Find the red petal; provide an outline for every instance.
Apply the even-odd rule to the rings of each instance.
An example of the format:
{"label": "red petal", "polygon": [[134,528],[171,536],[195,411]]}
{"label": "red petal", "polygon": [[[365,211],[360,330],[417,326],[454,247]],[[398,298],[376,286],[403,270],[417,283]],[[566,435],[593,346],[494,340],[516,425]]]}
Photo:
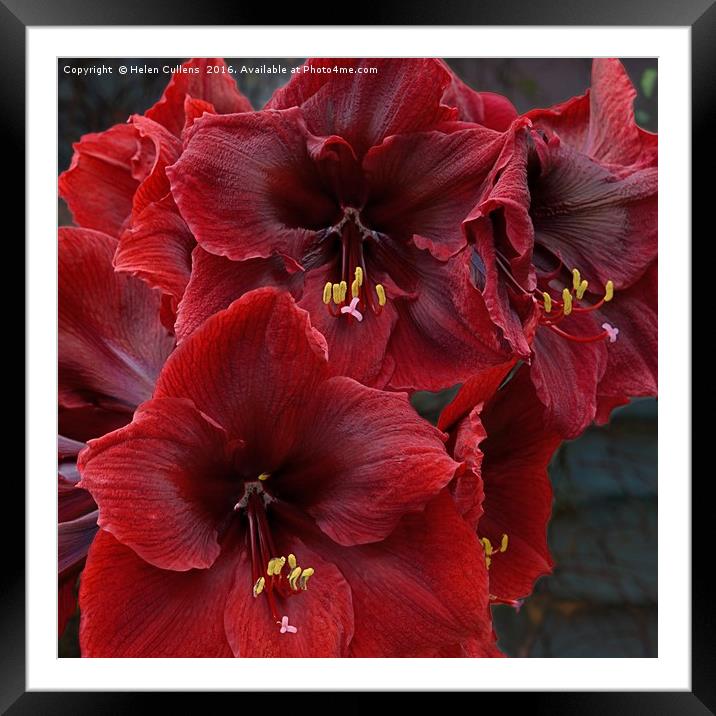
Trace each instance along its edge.
{"label": "red petal", "polygon": [[592,67],[592,87],[586,94],[546,110],[533,110],[527,114],[536,125],[557,133],[560,138],[578,151],[605,164],[635,169],[656,166],[658,155],[656,135],[639,128],[634,119],[633,104],[636,92],[621,62],[615,59],[594,59]]}
{"label": "red petal", "polygon": [[395,370],[390,380],[390,387],[397,389],[438,390],[466,380],[477,371],[507,361],[510,352],[501,341],[497,329],[490,319],[481,294],[472,283],[469,253],[465,251],[446,262],[436,261],[428,252],[405,248],[400,254],[394,246],[390,255],[381,256],[379,261],[400,285],[414,285],[414,298],[395,300],[398,319],[389,343],[387,355],[394,362]]}
{"label": "red petal", "polygon": [[451,430],[456,425],[458,421],[467,416],[475,407],[479,407],[492,397],[507,376],[514,365],[516,360],[512,359],[504,363],[475,374],[464,384],[451,403],[444,408],[438,420],[438,429],[445,431]]}
{"label": "red petal", "polygon": [[141,182],[133,198],[132,213],[133,221],[151,204],[164,198],[170,191],[169,182],[165,171],[167,166],[176,162],[182,151],[182,143],[161,125],[142,116],[136,115],[130,118],[141,138],[152,145],[152,149],[143,153],[154,158],[147,174]]}
{"label": "red petal", "polygon": [[443,493],[427,505],[423,513],[406,516],[392,535],[379,544],[344,549],[335,561],[351,586],[355,618],[355,631],[350,654],[357,657],[388,657],[420,655],[430,650],[461,642],[469,638],[486,639],[492,634],[487,595],[487,575],[481,548],[474,533],[457,513],[447,492]]}
{"label": "red petal", "polygon": [[446,658],[500,658],[505,656],[497,646],[494,633],[487,640],[476,639],[470,639],[460,644],[454,645],[440,649],[430,656]]}
{"label": "red petal", "polygon": [[[491,177],[491,186],[463,224],[468,237],[474,242],[476,254],[475,261],[481,291],[493,322],[501,328],[504,336],[516,353],[525,358],[529,356],[529,344],[525,326],[530,324],[529,316],[533,308],[531,295],[515,296],[519,289],[507,282],[504,269],[509,270],[515,281],[526,291],[533,290],[535,283],[532,255],[534,233],[530,214],[530,195],[527,180],[528,135],[518,123],[508,135]],[[498,269],[498,257],[503,269]]]}
{"label": "red petal", "polygon": [[297,308],[288,293],[267,288],[249,292],[225,310],[211,317],[177,348],[163,370],[155,391],[155,397],[170,396],[190,398],[199,409],[226,429],[232,439],[238,437],[250,445],[261,446],[266,463],[259,467],[257,473],[268,472],[278,463],[305,417],[302,405],[328,375],[325,340],[311,325],[307,313]]}
{"label": "red petal", "polygon": [[70,168],[59,176],[59,195],[66,201],[76,223],[88,228],[98,230],[118,237],[131,213],[133,198],[139,183],[132,174],[132,160],[138,148],[138,138],[134,125],[117,125],[102,133],[84,135],[79,143],[74,144],[74,154]]}
{"label": "red petal", "polygon": [[266,286],[272,286],[288,288],[294,283],[281,257],[276,256],[266,259],[252,259],[244,261],[234,261],[211,254],[198,246],[193,250],[191,276],[178,310],[175,328],[178,340],[183,340],[213,314],[228,307],[232,302],[252,290]]}
{"label": "red petal", "polygon": [[530,185],[532,200],[530,209],[535,231],[535,242],[544,246],[561,259],[569,270],[576,267],[593,286],[612,280],[617,289],[630,284],[642,274],[646,265],[656,257],[657,249],[657,168],[643,169],[621,177],[563,144],[551,142],[541,149],[542,172]]}
{"label": "red petal", "polygon": [[482,473],[485,495],[483,506],[484,513],[478,524],[479,535],[490,540],[494,548],[499,547],[503,533],[508,535],[507,551],[493,556],[489,572],[491,594],[504,601],[510,602],[529,595],[537,578],[550,572],[553,564],[547,547],[546,534],[552,503],[552,490],[547,470],[550,460],[561,441],[558,435],[548,430],[544,420],[544,408],[537,399],[526,368],[522,368],[506,387],[499,391],[482,412],[482,419],[488,438],[480,445],[484,454]]}
{"label": "red petal", "polygon": [[[299,305],[310,312],[312,323],[325,337],[328,347],[331,368],[335,374],[346,375],[366,384],[383,387],[382,375],[386,356],[386,347],[397,318],[396,310],[392,302],[388,302],[377,317],[368,309],[363,310],[363,319],[360,323],[346,316],[333,316],[322,300],[323,290],[326,282],[337,279],[340,269],[333,263],[310,272],[306,277],[303,292]],[[377,276],[371,274],[372,280],[378,280]]]}
{"label": "red petal", "polygon": [[227,601],[224,616],[226,634],[235,656],[251,658],[296,657],[342,657],[348,655],[348,645],[353,634],[353,613],[350,588],[338,569],[295,539],[292,549],[300,559],[302,568],[313,567],[316,571],[308,583],[308,589],[291,598],[278,599],[279,618],[288,617],[290,625],[296,627],[297,633],[280,633],[280,623],[276,624],[271,614],[266,596],[252,597],[251,565],[245,554],[236,571],[236,579]]}
{"label": "red petal", "polygon": [[451,81],[442,97],[444,104],[458,108],[458,118],[463,121],[477,123],[494,130],[501,131],[507,130],[518,114],[516,109],[509,100],[501,95],[489,92],[477,92],[464,82],[446,65],[446,67],[451,74]]}
{"label": "red petal", "polygon": [[113,272],[112,260],[117,244],[111,237],[90,230],[75,228],[60,228],[59,233],[59,389],[61,406],[80,407],[92,402],[129,410],[150,396],[159,370],[173,346],[173,340],[161,325],[159,318],[160,296],[137,279]]}
{"label": "red petal", "polygon": [[457,465],[446,453],[442,434],[416,414],[405,396],[371,389],[345,377],[335,377],[318,386],[311,400],[304,404],[302,429],[297,436],[293,453],[287,460],[286,472],[280,476],[282,497],[291,504],[301,507],[315,519],[319,527],[335,541],[345,546],[377,541],[386,537],[405,513],[419,510],[451,480]]}
{"label": "red petal", "polygon": [[195,122],[188,134],[188,144],[179,161],[167,171],[171,181],[173,194],[181,213],[200,245],[208,251],[236,260],[267,257],[274,253],[282,253],[300,260],[314,237],[314,229],[330,227],[338,217],[338,208],[326,192],[316,164],[309,156],[307,146],[308,136],[298,109],[281,112],[268,111],[224,116],[205,116]]}
{"label": "red petal", "polygon": [[192,268],[191,253],[196,243],[193,236],[178,212],[171,196],[167,196],[162,200],[151,204],[135,218],[132,227],[121,235],[114,259],[115,270],[127,272],[142,279],[151,286],[171,296],[177,301],[181,298],[190,276]]}
{"label": "red petal", "polygon": [[427,248],[437,259],[446,260],[466,245],[460,225],[482,194],[487,177],[495,162],[503,142],[502,135],[480,127],[447,133],[433,132],[391,137],[369,151],[363,162],[370,189],[366,218],[369,226],[393,237],[413,238],[418,248]]}
{"label": "red petal", "polygon": [[[226,114],[251,111],[250,101],[238,90],[232,74],[226,71],[227,66],[223,58],[193,58],[182,64],[182,68],[197,69],[199,73],[174,72],[160,100],[146,112],[145,116],[163,125],[176,136],[180,136],[188,118],[185,113],[185,101],[187,97],[204,101],[211,104],[217,114]],[[219,68],[218,72],[208,72],[208,67]]]}
{"label": "red petal", "polygon": [[223,615],[225,603],[233,581],[237,554],[229,551],[218,559],[211,569],[180,572],[158,569],[144,561],[108,533],[100,530],[92,546],[82,578],[80,590],[81,623],[80,628],[80,643],[83,657],[231,657],[232,653],[225,636]]}
{"label": "red petal", "polygon": [[[557,430],[564,438],[574,438],[583,432],[594,419],[596,408],[596,388],[606,369],[608,353],[604,341],[589,343],[575,343],[556,334],[546,327],[540,327],[535,336],[533,361],[530,372],[539,400],[546,406],[545,423],[551,429]],[[573,315],[560,323],[560,328],[569,334],[587,336],[599,334],[602,330],[590,317],[583,314],[576,320]]]}
{"label": "red petal", "polygon": [[[319,135],[337,135],[347,140],[359,156],[391,135],[430,129],[444,121],[456,120],[457,112],[441,103],[441,97],[451,78],[440,61],[433,59],[375,59],[337,60],[332,59],[312,60],[307,64],[315,68],[332,67],[337,64],[352,67],[354,71],[350,73],[323,73],[317,78],[315,74],[301,72],[294,75],[288,85],[275,94],[266,106],[277,110],[299,105],[303,108],[308,126],[313,133]],[[364,72],[369,67],[377,68],[376,74]]]}
{"label": "red petal", "polygon": [[82,477],[81,486],[90,491],[99,506],[99,525],[130,547],[144,560],[163,569],[184,570],[210,567],[219,555],[220,547],[217,541],[217,528],[235,504],[234,484],[228,478],[229,472],[225,433],[199,413],[189,401],[172,398],[150,400],[138,408],[132,423],[126,427],[90,442],[87,450],[82,452],[77,463]]}
{"label": "red petal", "polygon": [[58,576],[70,575],[76,576],[86,557],[90,546],[98,530],[97,519],[97,510],[72,520],[61,522],[58,526]]}
{"label": "red petal", "polygon": [[77,598],[75,593],[77,578],[77,574],[73,574],[68,577],[58,580],[58,639],[62,636],[70,619],[75,613],[77,609]]}
{"label": "red petal", "polygon": [[598,312],[620,330],[616,343],[607,344],[608,360],[606,371],[598,387],[598,407],[596,419],[598,423],[606,423],[613,407],[627,402],[629,398],[637,397],[656,396],[658,391],[658,266],[655,260],[640,280],[625,292],[617,294],[612,302],[605,304]]}

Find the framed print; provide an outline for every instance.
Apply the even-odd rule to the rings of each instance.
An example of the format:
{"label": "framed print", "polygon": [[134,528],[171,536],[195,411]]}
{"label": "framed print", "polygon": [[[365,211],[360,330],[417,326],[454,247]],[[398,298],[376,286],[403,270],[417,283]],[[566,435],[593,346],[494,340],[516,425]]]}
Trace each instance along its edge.
{"label": "framed print", "polygon": [[690,145],[700,141],[713,97],[709,35],[716,22],[714,7],[636,9],[603,6],[458,8],[413,7],[412,22],[387,5],[377,26],[263,25],[255,7],[226,18],[211,4],[166,18],[159,5],[87,8],[4,2],[6,43],[16,77],[5,86],[10,153],[21,147],[24,106],[27,179],[27,383],[26,568],[5,593],[15,632],[8,632],[3,708],[58,713],[132,708],[135,691],[491,691],[529,698],[552,713],[608,709],[706,713],[714,704],[709,679],[709,629],[691,569],[703,547],[694,537],[690,451],[691,193]]}

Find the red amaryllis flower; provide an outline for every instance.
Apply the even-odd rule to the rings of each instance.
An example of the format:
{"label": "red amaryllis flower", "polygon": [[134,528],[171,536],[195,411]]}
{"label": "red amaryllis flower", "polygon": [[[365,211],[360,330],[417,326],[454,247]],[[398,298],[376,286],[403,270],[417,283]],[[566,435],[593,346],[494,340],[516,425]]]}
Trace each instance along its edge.
{"label": "red amaryllis flower", "polygon": [[[116,260],[117,269],[138,275],[154,287],[160,288],[171,300],[173,308],[180,298],[189,276],[191,251],[195,240],[178,214],[169,193],[169,186],[164,169],[178,158],[182,147],[180,139],[183,129],[204,113],[227,113],[251,111],[250,103],[239,91],[231,75],[220,71],[226,65],[222,59],[206,58],[187,61],[172,77],[160,100],[143,115],[133,115],[126,124],[118,124],[101,133],[85,135],[75,146],[71,166],[59,179],[60,196],[65,200],[77,224],[104,232],[120,239]],[[153,258],[147,265],[136,263],[137,247]],[[173,324],[173,315],[170,311],[166,321]]]}
{"label": "red amaryllis flower", "polygon": [[551,571],[553,564],[546,541],[546,533],[552,505],[552,492],[547,467],[561,440],[560,436],[545,426],[545,407],[538,400],[527,370],[522,367],[498,390],[511,366],[507,365],[473,376],[441,414],[437,427],[449,433],[448,449],[460,465],[450,489],[457,506],[464,518],[477,532],[484,547],[489,577],[490,602],[516,605],[531,593],[536,578]]}
{"label": "red amaryllis flower", "polygon": [[338,63],[331,60],[312,61],[271,99],[265,111],[225,116],[203,116],[186,132],[186,146],[178,162],[167,169],[174,198],[199,245],[194,252],[191,278],[178,311],[177,334],[180,340],[210,315],[245,292],[262,285],[276,285],[291,293],[326,337],[335,371],[379,387],[436,389],[466,379],[474,370],[503,361],[511,352],[492,322],[472,281],[470,257],[460,223],[479,199],[484,198],[511,158],[516,131],[501,133],[460,120],[458,110],[442,101],[453,77],[438,60],[348,60],[340,62],[351,73],[321,72]]}
{"label": "red amaryllis flower", "polygon": [[596,417],[605,420],[612,406],[626,402],[629,397],[657,394],[656,256],[657,252],[657,137],[636,126],[632,107],[635,91],[618,60],[594,60],[590,92],[550,109],[528,112],[533,127],[528,135],[519,135],[514,156],[489,197],[474,210],[465,226],[475,243],[474,269],[491,315],[515,348],[523,349],[535,331],[531,375],[540,401],[547,407],[547,419],[566,437],[575,437]]}
{"label": "red amaryllis flower", "polygon": [[160,295],[137,279],[115,273],[112,266],[112,258],[116,249],[116,240],[100,232],[76,228],[61,228],[59,232],[58,321],[59,438],[58,443],[58,521],[59,633],[63,631],[67,620],[76,608],[75,585],[96,530],[96,505],[89,494],[77,486],[76,457],[87,439],[99,436],[128,423],[136,406],[150,397],[158,371],[175,343],[160,323]]}
{"label": "red amaryllis flower", "polygon": [[81,483],[98,502],[102,529],[92,545],[81,584],[81,647],[86,656],[377,656],[418,655],[473,639],[491,641],[485,565],[481,546],[444,489],[457,467],[445,451],[442,434],[417,416],[403,395],[376,391],[345,377],[330,377],[325,341],[287,294],[269,288],[251,292],[208,320],[172,354],[161,372],[154,397],[139,408],[131,425],[92,442],[80,456]]}

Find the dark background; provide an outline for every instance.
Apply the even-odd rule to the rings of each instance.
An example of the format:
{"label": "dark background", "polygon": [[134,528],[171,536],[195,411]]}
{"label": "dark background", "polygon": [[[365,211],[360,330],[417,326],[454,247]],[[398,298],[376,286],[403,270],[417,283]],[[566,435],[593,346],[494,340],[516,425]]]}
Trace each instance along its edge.
{"label": "dark background", "polygon": [[[519,612],[503,605],[493,610],[500,646],[510,656],[561,657],[638,657],[657,656],[657,428],[655,400],[641,400],[616,411],[609,427],[589,429],[580,439],[565,444],[556,455],[550,469],[555,492],[554,510],[548,536],[556,567],[553,576],[542,578]],[[118,75],[117,68],[122,64],[172,65],[182,60],[157,58],[59,60],[58,66],[59,118],[59,172],[68,167],[72,154],[72,143],[85,133],[99,131],[144,111],[158,99],[168,79],[168,75]],[[553,104],[582,93],[589,84],[591,59],[462,59],[448,59],[455,71],[475,89],[498,92],[510,98],[519,111]],[[651,131],[657,131],[657,59],[624,59],[624,63],[639,93],[635,106],[638,123]],[[261,107],[275,89],[291,75],[237,75],[238,85],[256,109]],[[414,396],[416,409],[433,420],[449,396],[423,393]],[[114,67],[113,75],[79,77],[62,73],[62,66],[89,66],[101,63]],[[60,656],[78,656],[76,618],[68,627],[60,643]],[[227,59],[233,65],[283,64],[290,67],[301,63],[300,59],[271,58]],[[60,202],[60,224],[72,223],[64,205]]]}

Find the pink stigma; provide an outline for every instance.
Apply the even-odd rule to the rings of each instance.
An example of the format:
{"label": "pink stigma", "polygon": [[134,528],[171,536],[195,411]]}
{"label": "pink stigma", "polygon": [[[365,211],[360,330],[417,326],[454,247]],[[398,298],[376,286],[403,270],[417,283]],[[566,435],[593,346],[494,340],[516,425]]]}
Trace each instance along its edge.
{"label": "pink stigma", "polygon": [[283,616],[281,623],[280,632],[281,634],[288,633],[297,633],[297,627],[288,624],[288,616]]}
{"label": "pink stigma", "polygon": [[358,311],[356,307],[359,301],[359,297],[354,297],[351,302],[348,306],[344,306],[340,309],[342,314],[349,314],[356,318],[360,322],[363,318],[362,314]]}
{"label": "pink stigma", "polygon": [[611,324],[604,322],[601,327],[604,329],[608,336],[610,343],[615,343],[619,334],[619,329],[615,327],[614,328]]}

